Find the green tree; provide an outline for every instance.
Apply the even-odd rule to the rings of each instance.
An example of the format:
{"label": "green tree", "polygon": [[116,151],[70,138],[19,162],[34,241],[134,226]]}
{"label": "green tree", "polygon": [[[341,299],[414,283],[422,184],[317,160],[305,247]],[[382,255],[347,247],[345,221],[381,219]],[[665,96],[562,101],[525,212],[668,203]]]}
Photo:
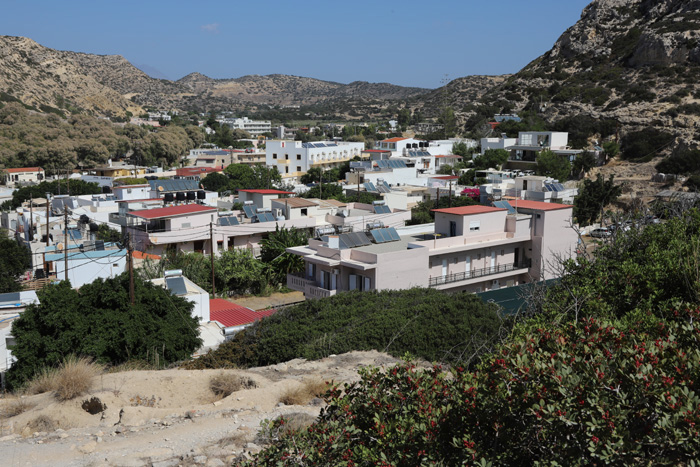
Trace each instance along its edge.
{"label": "green tree", "polygon": [[68,181],[64,179],[49,182],[45,181],[38,184],[19,188],[13,192],[12,199],[9,203],[9,209],[15,209],[31,198],[45,198],[47,192],[54,195],[61,194],[67,194],[67,190],[70,190],[70,194],[74,196],[88,194],[98,194],[103,192],[97,183],[88,183],[81,180],[72,180]]}
{"label": "green tree", "polygon": [[537,164],[536,169],[536,173],[539,175],[551,177],[560,181],[561,182],[568,180],[571,172],[571,164],[567,157],[559,156],[553,152],[548,150],[544,150],[539,153],[536,160]]}
{"label": "green tree", "polygon": [[455,114],[453,108],[448,106],[443,110],[438,118],[438,122],[444,126],[443,135],[444,138],[449,138],[455,136],[457,129],[457,122]]}
{"label": "green tree", "polygon": [[129,277],[126,273],[111,279],[99,279],[76,290],[66,281],[48,285],[38,292],[40,304],[29,306],[13,324],[12,331],[15,341],[12,351],[17,360],[8,372],[7,381],[11,388],[18,388],[43,368],[56,366],[68,355],[88,356],[100,363],[116,365],[135,359],[152,360],[156,354],[161,364],[166,365],[189,357],[202,344],[198,332],[198,318],[191,316],[192,302],[173,295],[163,287],[135,278],[135,304],[131,306],[129,298]]}
{"label": "green tree", "polygon": [[622,193],[622,186],[614,184],[614,177],[612,174],[606,181],[599,173],[596,180],[587,179],[583,181],[583,187],[579,190],[579,194],[576,198],[574,204],[573,215],[577,222],[582,226],[586,226],[595,223],[598,219],[602,220],[604,209],[606,206],[616,201]]}
{"label": "green tree", "polygon": [[122,236],[120,232],[110,227],[106,224],[101,223],[98,228],[96,236],[98,240],[101,240],[107,242],[118,242],[122,241]]}
{"label": "green tree", "polygon": [[620,152],[620,148],[618,143],[614,141],[609,141],[604,143],[603,144],[603,150],[605,155],[607,159],[611,159],[617,156]]}
{"label": "green tree", "polygon": [[581,177],[592,168],[596,166],[597,164],[596,158],[594,154],[588,151],[584,151],[584,152],[578,155],[572,164],[573,168],[573,172],[577,177]]}
{"label": "green tree", "polygon": [[484,170],[492,168],[500,170],[502,166],[509,158],[510,154],[505,149],[487,149],[483,154],[476,157],[473,159],[474,168],[478,170]]}
{"label": "green tree", "polygon": [[17,281],[27,270],[31,268],[31,254],[29,250],[21,245],[16,241],[7,237],[7,232],[0,228],[0,293],[16,292],[21,290],[21,286]]}
{"label": "green tree", "polygon": [[301,183],[304,184],[317,183],[321,178],[321,169],[317,167],[311,167],[301,178]]}
{"label": "green tree", "polygon": [[218,172],[213,172],[208,174],[201,181],[202,186],[207,190],[211,191],[215,191],[220,193],[229,189],[231,182],[230,178],[222,173]]}
{"label": "green tree", "polygon": [[452,165],[448,164],[444,164],[442,165],[441,165],[437,172],[438,174],[443,175],[454,175],[454,168]]}
{"label": "green tree", "polygon": [[462,142],[458,142],[453,144],[452,151],[453,154],[458,155],[466,159],[470,159],[473,152],[474,151],[467,147],[466,143]]}
{"label": "green tree", "polygon": [[215,262],[215,277],[218,293],[233,293],[238,295],[251,294],[260,294],[265,293],[269,283],[269,269],[266,264],[255,258],[250,251],[243,249],[233,249],[222,252]]}
{"label": "green tree", "polygon": [[268,265],[271,269],[273,277],[278,283],[285,283],[287,274],[304,271],[304,259],[300,256],[286,252],[287,248],[304,245],[308,243],[308,236],[306,232],[295,228],[288,229],[284,227],[280,228],[277,224],[275,231],[269,234],[268,238],[261,239],[261,260]]}

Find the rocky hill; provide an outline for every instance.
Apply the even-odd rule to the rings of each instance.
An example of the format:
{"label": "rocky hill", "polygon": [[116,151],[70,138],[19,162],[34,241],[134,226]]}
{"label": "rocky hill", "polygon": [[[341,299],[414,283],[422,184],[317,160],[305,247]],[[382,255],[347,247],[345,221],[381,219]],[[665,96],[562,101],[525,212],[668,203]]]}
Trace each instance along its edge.
{"label": "rocky hill", "polygon": [[[595,0],[584,9],[580,20],[563,34],[550,50],[481,98],[482,107],[489,106],[499,111],[535,110],[550,122],[566,116],[585,114],[597,118],[615,118],[628,130],[654,126],[689,139],[700,126],[700,88],[697,77],[700,66],[700,0]],[[473,106],[463,116],[475,111]]]}
{"label": "rocky hill", "polygon": [[85,71],[83,65],[71,56],[78,54],[62,52],[43,47],[30,39],[19,37],[0,36],[0,101],[19,100],[23,103],[41,110],[62,113],[88,112],[111,116],[124,116],[127,111],[137,111],[138,107],[123,96],[117,91]]}
{"label": "rocky hill", "polygon": [[55,50],[44,47],[29,39],[20,37],[0,36],[0,89],[4,100],[17,99],[38,109],[67,113],[85,111],[99,115],[124,116],[128,110],[133,113],[142,111],[145,106],[166,110],[196,110],[200,111],[234,109],[249,105],[263,104],[272,105],[305,105],[339,101],[378,101],[382,102],[408,99],[428,93],[428,89],[405,87],[384,83],[356,82],[345,84],[302,77],[275,74],[266,76],[250,75],[234,79],[213,79],[198,73],[192,73],[177,81],[152,78],[119,55],[106,56]]}

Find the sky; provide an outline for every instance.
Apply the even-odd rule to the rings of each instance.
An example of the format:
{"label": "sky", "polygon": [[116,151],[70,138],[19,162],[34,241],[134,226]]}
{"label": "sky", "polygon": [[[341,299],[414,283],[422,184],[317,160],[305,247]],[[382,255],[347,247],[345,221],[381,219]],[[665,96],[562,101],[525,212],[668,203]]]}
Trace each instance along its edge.
{"label": "sky", "polygon": [[338,2],[313,0],[297,1],[279,0],[251,1],[174,0],[164,1],[3,0],[0,35],[28,37],[49,48],[96,54],[121,55],[150,74],[174,80],[196,71],[215,79],[234,78],[246,75],[288,74],[344,83],[355,81],[384,82],[405,86],[436,88],[453,79],[474,74],[490,75],[516,72],[550,48],[562,33],[576,22],[590,0],[361,0]]}

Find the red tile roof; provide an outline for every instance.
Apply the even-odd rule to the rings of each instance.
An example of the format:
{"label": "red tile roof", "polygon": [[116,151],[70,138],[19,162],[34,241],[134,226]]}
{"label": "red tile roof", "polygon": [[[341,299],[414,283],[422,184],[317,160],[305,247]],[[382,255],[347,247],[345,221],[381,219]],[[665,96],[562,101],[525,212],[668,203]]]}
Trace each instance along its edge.
{"label": "red tile roof", "polygon": [[574,207],[572,205],[568,205],[556,203],[543,202],[539,201],[523,200],[514,200],[509,203],[514,207],[534,210],[545,211],[549,211],[572,208]]}
{"label": "red tile roof", "polygon": [[128,214],[146,219],[152,219],[199,213],[210,212],[217,212],[216,208],[209,206],[205,206],[197,204],[187,204],[175,206],[135,211],[131,212]]}
{"label": "red tile roof", "polygon": [[36,172],[43,171],[43,169],[39,167],[26,167],[24,168],[13,168],[1,169],[3,170],[7,173],[15,173],[32,172]]}
{"label": "red tile roof", "polygon": [[446,175],[444,176],[432,176],[428,178],[433,179],[448,180],[452,180],[459,179],[459,176],[454,176],[456,175],[450,176]]}
{"label": "red tile roof", "polygon": [[398,137],[394,137],[394,138],[387,139],[380,141],[390,143],[397,142],[409,139],[410,138]]}
{"label": "red tile roof", "polygon": [[456,155],[436,155],[435,158],[462,158],[462,156]]}
{"label": "red tile roof", "polygon": [[258,194],[294,194],[294,192],[283,191],[272,189],[240,189],[239,192],[244,192]]}
{"label": "red tile roof", "polygon": [[218,322],[225,327],[234,327],[253,323],[263,318],[274,314],[277,310],[267,310],[255,311],[246,307],[241,306],[229,301],[222,299],[210,299],[210,320]]}
{"label": "red tile roof", "polygon": [[469,206],[464,206],[452,208],[434,209],[431,211],[436,212],[448,214],[459,215],[463,216],[466,215],[470,215],[488,213],[496,212],[501,211],[506,211],[506,209],[491,207],[492,206],[474,205]]}

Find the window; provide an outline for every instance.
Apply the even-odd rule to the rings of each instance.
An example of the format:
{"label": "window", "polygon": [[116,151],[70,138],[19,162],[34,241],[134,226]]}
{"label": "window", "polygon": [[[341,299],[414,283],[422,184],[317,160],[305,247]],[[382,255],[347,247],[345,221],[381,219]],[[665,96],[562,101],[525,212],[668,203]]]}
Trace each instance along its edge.
{"label": "window", "polygon": [[505,255],[505,252],[502,248],[500,255],[503,256]]}
{"label": "window", "polygon": [[289,155],[287,154],[285,154],[285,160],[288,160],[289,159]]}
{"label": "window", "polygon": [[285,167],[285,173],[287,173],[288,175],[289,171],[289,167]]}
{"label": "window", "polygon": [[301,154],[297,154],[297,160],[301,160]]}
{"label": "window", "polygon": [[308,209],[306,208],[302,208],[300,211],[302,216],[307,216],[308,214]]}
{"label": "window", "polygon": [[469,231],[479,231],[480,229],[480,221],[470,221]]}
{"label": "window", "polygon": [[301,166],[297,166],[297,172],[301,172],[302,170]]}
{"label": "window", "polygon": [[275,153],[272,154],[273,159],[277,159],[277,154]]}
{"label": "window", "polygon": [[478,254],[477,255],[477,260],[481,260],[481,253],[480,253]]}

